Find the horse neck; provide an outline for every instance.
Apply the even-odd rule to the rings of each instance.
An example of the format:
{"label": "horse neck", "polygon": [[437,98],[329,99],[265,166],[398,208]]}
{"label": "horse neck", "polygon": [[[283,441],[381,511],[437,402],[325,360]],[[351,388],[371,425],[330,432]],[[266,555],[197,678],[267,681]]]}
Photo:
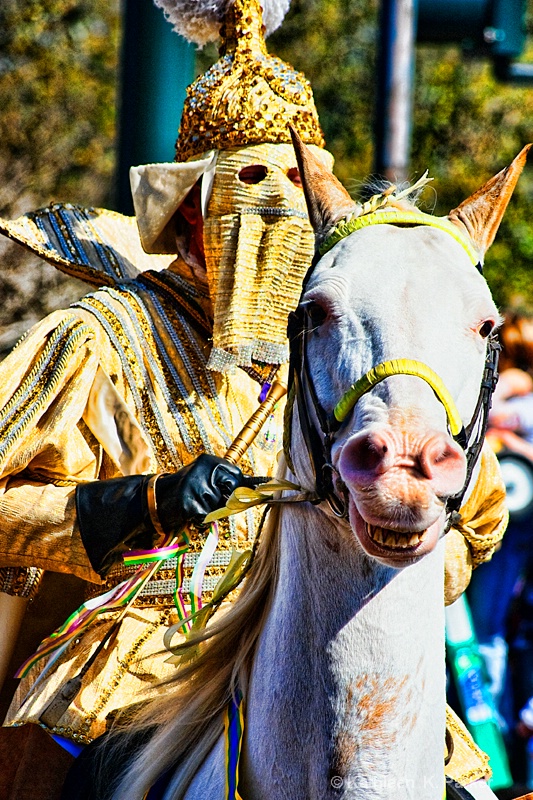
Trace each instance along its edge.
{"label": "horse neck", "polygon": [[364,796],[366,800],[420,796],[433,800],[442,798],[445,698],[444,667],[443,566],[442,547],[413,566],[397,571],[369,559],[356,544],[350,529],[314,507],[283,509],[280,536],[280,571],[271,611],[260,638],[247,698],[243,782],[243,797],[258,800],[269,797],[303,800]]}

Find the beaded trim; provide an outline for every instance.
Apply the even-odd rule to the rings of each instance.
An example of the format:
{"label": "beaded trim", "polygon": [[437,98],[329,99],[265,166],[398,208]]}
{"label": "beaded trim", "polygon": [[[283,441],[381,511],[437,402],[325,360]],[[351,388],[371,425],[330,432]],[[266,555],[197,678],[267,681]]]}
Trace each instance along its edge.
{"label": "beaded trim", "polygon": [[8,595],[22,597],[31,600],[35,597],[40,586],[41,581],[44,574],[44,570],[33,567],[5,567],[0,569],[0,591]]}
{"label": "beaded trim", "polygon": [[239,212],[242,215],[255,215],[264,216],[287,217],[296,217],[307,220],[308,218],[308,214],[300,210],[283,208],[272,206],[259,206],[257,207],[253,207],[240,209]]}
{"label": "beaded trim", "polygon": [[[135,603],[135,607],[148,607],[175,608],[173,593],[175,589],[175,571],[177,564],[177,558],[171,558],[164,561],[156,576],[143,587]],[[204,596],[213,591],[219,579],[231,561],[231,550],[217,550],[212,557],[209,569],[216,574],[209,575],[204,578],[203,589]],[[134,574],[136,567],[131,566],[117,565],[110,572],[106,578],[105,585],[91,585],[86,596],[87,599],[98,596]],[[188,552],[185,556],[183,565],[188,574],[183,580],[183,589],[185,593],[190,589],[190,576],[199,557],[199,552]]]}

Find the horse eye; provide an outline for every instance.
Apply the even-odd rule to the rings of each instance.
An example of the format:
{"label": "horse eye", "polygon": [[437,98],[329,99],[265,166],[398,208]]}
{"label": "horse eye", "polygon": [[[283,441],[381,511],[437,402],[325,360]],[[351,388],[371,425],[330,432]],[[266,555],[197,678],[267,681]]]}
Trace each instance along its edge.
{"label": "horse eye", "polygon": [[246,184],[257,184],[264,180],[267,175],[268,171],[265,166],[256,164],[257,165],[250,165],[241,169],[238,174],[238,177],[240,181]]}
{"label": "horse eye", "polygon": [[491,321],[485,321],[481,326],[479,330],[480,336],[485,339],[490,335],[494,327],[494,323]]}
{"label": "horse eye", "polygon": [[318,328],[326,321],[328,314],[327,310],[322,306],[319,303],[311,301],[306,306],[306,312],[311,323],[312,328]]}

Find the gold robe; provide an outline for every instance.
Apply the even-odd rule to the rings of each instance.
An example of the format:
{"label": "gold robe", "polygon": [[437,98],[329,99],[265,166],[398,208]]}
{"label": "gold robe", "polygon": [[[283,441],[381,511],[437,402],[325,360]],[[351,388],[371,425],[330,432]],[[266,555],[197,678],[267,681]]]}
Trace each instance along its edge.
{"label": "gold robe", "polygon": [[[257,406],[262,382],[240,369],[230,375],[211,372],[205,367],[210,352],[207,291],[185,279],[188,271],[180,259],[162,271],[159,257],[150,257],[157,267],[134,277],[120,275],[64,311],[55,312],[34,327],[0,366],[0,563],[6,567],[30,567],[69,572],[96,584],[93,596],[118,583],[127,573],[122,567],[114,569],[104,584],[92,569],[80,539],[74,504],[75,487],[81,482],[139,473],[174,471],[204,452],[222,456]],[[104,731],[109,713],[139,700],[142,690],[173,669],[153,654],[162,651],[165,625],[176,620],[169,586],[175,574],[166,563],[122,624],[114,644],[104,652],[86,678],[82,690],[54,731],[85,743]],[[21,682],[6,724],[38,723],[41,711],[65,680],[77,673],[109,625],[113,615],[106,614],[75,643],[71,645],[20,711],[16,711],[43,666],[39,665]],[[247,549],[255,534],[258,516],[254,509],[221,525],[221,543],[203,584],[208,594],[226,568],[232,548]],[[281,444],[282,411],[279,407],[239,465],[246,474],[271,475],[275,468],[275,455]],[[189,575],[201,544],[197,541],[186,558]],[[71,207],[54,212],[65,223],[73,223]],[[105,282],[106,274],[98,273],[92,282]],[[128,241],[133,232],[125,220]],[[92,216],[91,225],[103,223]],[[82,267],[74,265],[79,277]]]}

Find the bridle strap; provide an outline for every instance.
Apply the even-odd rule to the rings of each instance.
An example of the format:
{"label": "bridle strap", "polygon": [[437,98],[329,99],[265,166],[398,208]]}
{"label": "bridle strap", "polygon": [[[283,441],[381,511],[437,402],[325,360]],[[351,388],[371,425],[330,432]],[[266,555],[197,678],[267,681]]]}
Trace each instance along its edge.
{"label": "bridle strap", "polygon": [[[329,416],[320,403],[312,377],[307,367],[307,333],[309,329],[309,315],[305,303],[289,316],[288,334],[290,343],[289,388],[288,394],[297,403],[299,422],[313,472],[317,496],[316,503],[327,500],[336,516],[347,517],[347,503],[336,494],[333,484],[333,468],[331,464],[331,449],[334,433],[338,426],[331,428]],[[288,404],[286,424],[289,428],[288,446],[290,449],[290,419],[292,410]],[[312,421],[308,397],[319,426],[320,432]],[[288,462],[291,463],[290,452]]]}
{"label": "bridle strap", "polygon": [[371,369],[350,387],[334,408],[333,414],[336,421],[342,423],[362,396],[388,377],[396,375],[408,375],[420,378],[428,384],[444,407],[446,412],[451,432],[454,438],[461,437],[464,441],[465,433],[461,418],[452,396],[442,380],[435,371],[422,362],[409,359],[396,359],[380,363]]}
{"label": "bridle strap", "polygon": [[[485,367],[477,403],[472,419],[465,432],[468,445],[466,449],[467,467],[465,482],[461,491],[456,495],[448,499],[447,508],[450,513],[458,512],[471,479],[476,464],[484,442],[489,420],[489,415],[492,403],[492,396],[498,380],[498,365],[501,346],[497,334],[491,334],[487,342],[487,350],[485,362]],[[475,439],[471,442],[472,434],[475,434]]]}
{"label": "bridle strap", "polygon": [[[477,403],[471,422],[465,429],[452,397],[438,375],[425,364],[407,359],[384,362],[373,368],[351,386],[336,406],[333,415],[328,415],[321,404],[311,375],[307,367],[306,350],[310,319],[305,303],[301,303],[295,311],[289,315],[288,334],[290,345],[289,395],[295,398],[298,408],[300,424],[314,474],[318,502],[326,499],[337,516],[347,517],[347,501],[335,492],[331,451],[335,433],[351,411],[361,396],[387,377],[398,374],[416,375],[429,384],[445,408],[452,435],[465,452],[467,460],[467,472],[465,484],[458,494],[448,500],[447,507],[451,517],[460,507],[482,447],[487,426],[492,394],[496,385],[499,344],[496,336],[491,336],[488,343],[484,374]],[[448,233],[461,245],[478,271],[482,273],[482,265],[475,247],[450,219],[431,216],[420,211],[395,208],[386,208],[340,221],[326,239],[315,256],[304,280],[302,297],[319,259],[338,242],[355,232],[371,225],[384,224],[433,227]],[[290,465],[290,421],[291,409],[288,405],[286,423],[289,429],[287,454]],[[320,429],[320,433],[312,422],[309,401]],[[474,442],[470,443],[470,438],[477,431]]]}

